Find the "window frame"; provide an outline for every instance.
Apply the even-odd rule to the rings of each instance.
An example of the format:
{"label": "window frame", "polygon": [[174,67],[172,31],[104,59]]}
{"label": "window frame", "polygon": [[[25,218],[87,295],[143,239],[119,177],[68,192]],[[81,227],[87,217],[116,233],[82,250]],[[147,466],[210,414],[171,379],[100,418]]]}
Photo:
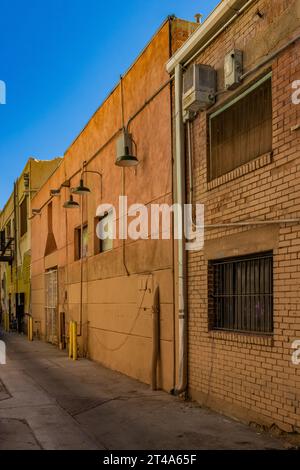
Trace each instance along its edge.
{"label": "window frame", "polygon": [[[236,256],[228,258],[208,260],[208,316],[209,330],[214,331],[225,331],[233,333],[239,333],[255,335],[272,335],[274,331],[274,255],[272,250],[263,252],[240,256]],[[227,266],[227,276],[225,267],[223,275],[217,272],[216,266]],[[258,304],[260,308],[263,303],[263,317],[257,316]],[[270,292],[262,292],[262,284],[263,286],[263,291],[268,283]],[[269,260],[267,264],[260,265],[260,260]],[[263,269],[264,271],[264,282],[261,281],[261,275]],[[217,287],[217,275],[219,279],[220,283]],[[258,268],[254,263],[259,261]],[[259,271],[259,278],[255,277]],[[266,278],[266,271],[268,274],[268,281]],[[251,328],[251,324],[257,327]],[[228,277],[228,266],[230,275]],[[221,312],[221,321],[219,316]],[[258,291],[257,284],[259,285]]]}
{"label": "window frame", "polygon": [[83,256],[81,244],[81,239],[82,235],[81,231],[87,230],[87,237],[88,235],[88,223],[84,223],[81,227],[81,225],[75,228],[74,233],[74,257],[75,261],[78,261],[82,259],[86,259],[88,256],[88,247],[89,245],[87,241],[86,254]]}
{"label": "window frame", "polygon": [[[103,242],[104,240],[99,239],[97,235],[97,227],[98,223],[107,217],[108,217],[111,213],[113,218],[114,213],[113,210],[110,210],[105,212],[102,216],[98,217],[95,218],[95,251],[94,249],[95,255],[106,253],[109,252],[113,250],[113,239],[111,239],[111,247],[106,249],[103,248]],[[112,223],[113,225],[114,221],[112,218],[111,223]]]}
{"label": "window frame", "polygon": [[[266,82],[266,81],[271,80],[271,93],[272,91],[272,81],[273,73],[274,72],[270,71],[265,74],[237,95],[232,98],[223,105],[208,115],[208,145],[207,168],[207,181],[208,183],[227,174],[244,165],[244,162],[229,171],[227,171],[218,176],[212,176],[212,119],[223,113],[225,111],[230,108],[250,94]],[[262,155],[257,155],[257,159]],[[251,159],[249,162],[253,161],[255,159]]]}

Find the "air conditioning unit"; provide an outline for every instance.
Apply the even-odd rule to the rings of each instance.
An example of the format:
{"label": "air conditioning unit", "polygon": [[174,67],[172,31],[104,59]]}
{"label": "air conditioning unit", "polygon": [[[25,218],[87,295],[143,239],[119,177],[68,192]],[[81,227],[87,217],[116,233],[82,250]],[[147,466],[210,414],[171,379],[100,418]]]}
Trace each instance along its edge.
{"label": "air conditioning unit", "polygon": [[216,72],[214,68],[210,66],[201,64],[191,64],[184,74],[183,79],[183,111],[185,116],[187,116],[191,113],[196,113],[200,111],[204,111],[215,103],[216,85]]}
{"label": "air conditioning unit", "polygon": [[225,89],[229,90],[235,88],[240,85],[240,78],[243,72],[243,52],[239,50],[235,49],[225,56],[224,65],[224,71]]}

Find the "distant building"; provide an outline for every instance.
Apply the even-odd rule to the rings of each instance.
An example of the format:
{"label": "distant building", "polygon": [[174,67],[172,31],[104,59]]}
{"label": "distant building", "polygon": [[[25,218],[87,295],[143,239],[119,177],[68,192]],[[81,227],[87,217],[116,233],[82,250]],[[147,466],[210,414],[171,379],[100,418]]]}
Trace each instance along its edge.
{"label": "distant building", "polygon": [[31,203],[32,199],[38,190],[58,166],[61,161],[60,157],[50,161],[40,161],[30,157],[21,175],[14,184],[14,189],[9,199],[0,214],[0,267],[1,289],[1,309],[2,313],[9,313],[10,322],[11,326],[17,328],[21,332],[25,327],[26,315],[30,313],[30,276],[31,254]]}

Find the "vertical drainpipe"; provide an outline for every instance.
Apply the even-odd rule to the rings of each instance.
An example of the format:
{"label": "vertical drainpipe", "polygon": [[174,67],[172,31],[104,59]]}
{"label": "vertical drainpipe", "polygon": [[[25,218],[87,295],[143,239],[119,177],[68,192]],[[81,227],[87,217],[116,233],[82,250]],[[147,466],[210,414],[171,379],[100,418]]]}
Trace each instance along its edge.
{"label": "vertical drainpipe", "polygon": [[16,295],[18,292],[18,268],[19,242],[18,238],[19,234],[19,225],[18,202],[19,197],[18,188],[18,179],[17,179],[14,184],[14,221],[15,219],[14,225],[15,247],[15,278],[12,283],[13,285],[13,293],[14,297],[12,301],[15,306],[15,315],[16,317],[17,309],[17,303]]}
{"label": "vertical drainpipe", "polygon": [[84,218],[83,208],[84,198],[82,194],[80,197],[80,218],[81,222],[80,241],[80,302],[79,323],[80,329],[78,335],[76,336],[82,337],[83,335],[83,260],[83,248],[84,244],[83,233],[84,221],[83,216]]}
{"label": "vertical drainpipe", "polygon": [[[29,283],[29,290],[28,295],[29,293],[29,299],[25,300],[25,307],[26,305],[26,301],[28,302],[28,314],[32,316],[32,294],[31,273],[31,259],[32,261],[31,254],[32,256],[31,247],[31,234],[32,236],[31,227],[31,219],[30,221],[28,217],[29,229],[29,235],[28,233],[29,239],[30,258]],[[31,179],[32,171],[32,160],[30,159],[29,180],[29,189],[28,206],[28,210],[29,218],[31,215],[31,205],[32,185]]]}
{"label": "vertical drainpipe", "polygon": [[187,320],[186,297],[186,255],[185,248],[184,225],[185,184],[185,168],[184,135],[184,128],[182,116],[182,83],[183,73],[181,63],[175,67],[175,163],[176,185],[176,203],[182,208],[181,213],[175,210],[175,227],[181,227],[181,235],[177,241],[178,257],[178,272],[177,276],[178,304],[178,320],[179,342],[178,386],[171,392],[176,395],[182,394],[186,391],[187,385]]}
{"label": "vertical drainpipe", "polygon": [[[80,239],[80,297],[79,328],[79,332],[75,335],[82,338],[82,343],[83,357],[85,351],[83,333],[83,287],[84,281],[83,277],[84,271],[84,260],[86,265],[87,260],[83,258],[83,254],[84,240],[83,236],[84,220],[84,208],[83,206],[85,198],[82,194],[80,197],[80,218],[81,224]],[[82,169],[81,178],[83,178],[83,173],[87,162],[83,162]]]}
{"label": "vertical drainpipe", "polygon": [[[174,240],[172,243],[172,277],[173,299],[173,309],[172,313],[173,325],[173,329],[172,333],[173,337],[173,363],[172,386],[174,391],[176,384],[176,366],[177,362],[176,349],[176,306],[175,297],[176,293],[175,272],[175,251]],[[174,197],[174,187],[175,180],[174,175],[173,156],[174,140],[173,117],[173,107],[174,103],[173,98],[173,85],[171,80],[170,82],[169,88],[170,102],[170,123],[171,155],[171,162],[172,174],[171,183],[172,205],[175,202]],[[173,54],[173,42],[172,29],[173,17],[169,17],[169,58],[171,58]],[[174,213],[173,215],[173,227],[175,227]]]}

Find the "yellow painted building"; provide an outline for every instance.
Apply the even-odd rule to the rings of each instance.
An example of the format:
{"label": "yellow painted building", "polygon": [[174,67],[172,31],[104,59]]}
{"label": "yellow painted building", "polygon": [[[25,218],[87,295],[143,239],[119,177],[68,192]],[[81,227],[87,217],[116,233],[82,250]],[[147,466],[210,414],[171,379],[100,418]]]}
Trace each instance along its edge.
{"label": "yellow painted building", "polygon": [[47,161],[43,161],[30,158],[27,163],[20,176],[14,184],[12,193],[5,206],[0,214],[0,268],[1,290],[1,308],[2,318],[5,314],[9,314],[10,327],[23,331],[26,320],[26,315],[30,314],[31,309],[30,280],[31,248],[31,220],[32,210],[31,203],[32,199],[36,193],[52,174],[61,162],[61,158],[57,158]]}

